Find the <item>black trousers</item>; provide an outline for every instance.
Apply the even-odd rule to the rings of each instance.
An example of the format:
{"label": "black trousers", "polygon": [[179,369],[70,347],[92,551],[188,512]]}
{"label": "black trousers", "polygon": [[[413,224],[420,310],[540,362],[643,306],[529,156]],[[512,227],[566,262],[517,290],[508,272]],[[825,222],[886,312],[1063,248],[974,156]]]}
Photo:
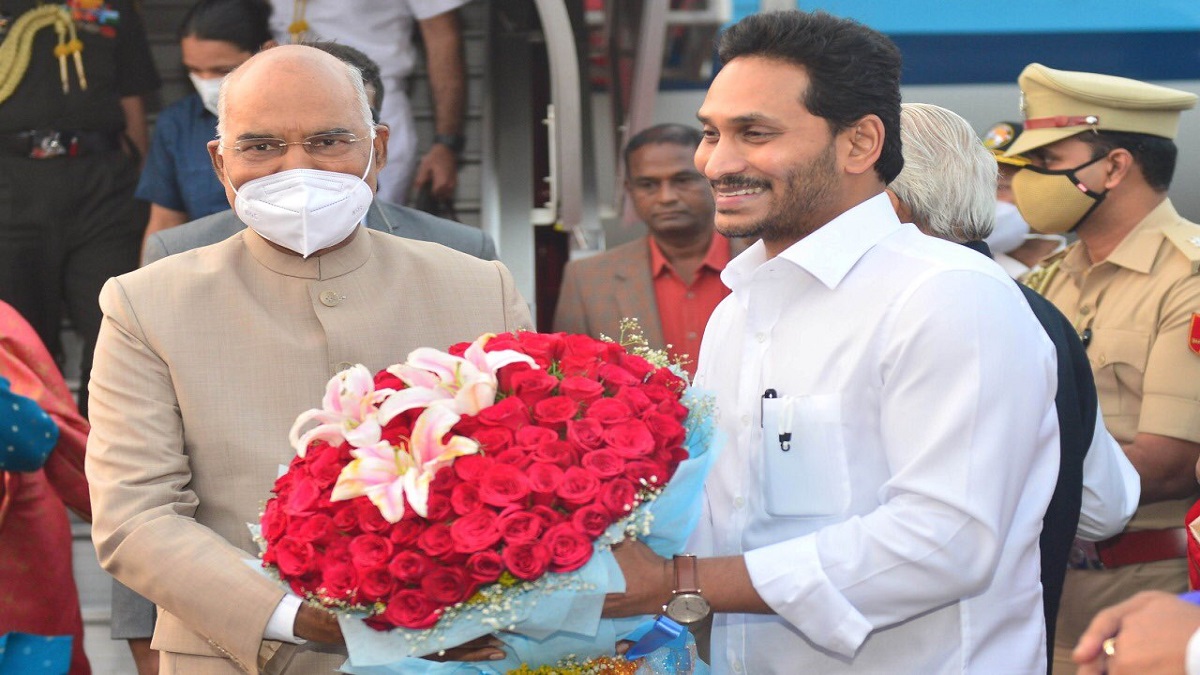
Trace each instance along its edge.
{"label": "black trousers", "polygon": [[66,316],[84,344],[79,370],[81,387],[79,398],[81,412],[86,415],[87,387],[95,344],[102,317],[98,302],[99,291],[108,278],[136,269],[139,249],[146,221],[146,209],[132,198],[138,178],[137,162],[119,151],[91,156],[39,159],[0,156],[0,299],[14,306],[29,322],[63,367],[62,326]]}

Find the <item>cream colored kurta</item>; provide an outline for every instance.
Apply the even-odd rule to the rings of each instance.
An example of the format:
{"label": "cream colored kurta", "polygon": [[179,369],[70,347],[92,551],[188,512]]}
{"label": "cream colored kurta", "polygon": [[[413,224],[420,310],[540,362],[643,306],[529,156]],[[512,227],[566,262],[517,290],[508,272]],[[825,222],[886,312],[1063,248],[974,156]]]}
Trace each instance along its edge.
{"label": "cream colored kurta", "polygon": [[245,523],[255,521],[280,468],[292,458],[287,434],[298,413],[318,405],[329,377],[357,362],[374,371],[401,360],[416,346],[445,347],[483,334],[531,327],[529,312],[506,268],[440,246],[361,229],[342,249],[308,260],[276,250],[250,229],[216,245],[183,253],[109,281],[99,298],[105,317],[97,347],[91,389],[91,431],[87,462],[94,512],[93,537],[102,566],[121,581],[161,607],[153,644],[180,673],[252,672],[274,654],[264,672],[331,672],[345,657],[261,640],[264,629],[283,591],[243,561],[257,553]]}

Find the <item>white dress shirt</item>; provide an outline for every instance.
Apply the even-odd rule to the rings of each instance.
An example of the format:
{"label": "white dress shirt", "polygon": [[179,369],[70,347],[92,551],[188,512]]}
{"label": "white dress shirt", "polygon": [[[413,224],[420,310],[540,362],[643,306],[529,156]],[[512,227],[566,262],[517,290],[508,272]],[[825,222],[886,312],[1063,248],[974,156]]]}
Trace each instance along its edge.
{"label": "white dress shirt", "polygon": [[[879,195],[849,210],[770,260],[761,241],[730,263],[721,278],[733,291],[710,318],[700,353],[696,384],[717,394],[719,425],[729,440],[707,481],[705,512],[692,543],[702,555],[743,555],[755,588],[777,615],[717,614],[712,649],[715,673],[1022,673],[1044,673],[1046,663],[1038,546],[1042,518],[1055,485],[1059,459],[1054,349],[1018,289],[999,267],[965,247],[925,236],[915,226],[898,222],[885,195]],[[777,433],[790,430],[789,451],[783,453]],[[763,400],[767,387],[777,391],[777,401]]]}
{"label": "white dress shirt", "polygon": [[1092,440],[1083,463],[1081,511],[1077,529],[1077,537],[1089,541],[1101,541],[1117,535],[1123,530],[1135,511],[1140,500],[1140,477],[1121,447],[1105,426],[1102,413],[1097,405],[1096,426]]}

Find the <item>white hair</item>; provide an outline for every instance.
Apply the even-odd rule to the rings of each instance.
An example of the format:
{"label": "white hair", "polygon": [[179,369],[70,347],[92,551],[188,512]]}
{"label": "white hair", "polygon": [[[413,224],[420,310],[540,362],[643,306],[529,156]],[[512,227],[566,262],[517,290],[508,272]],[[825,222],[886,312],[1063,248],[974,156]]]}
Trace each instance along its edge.
{"label": "white hair", "polygon": [[[357,102],[358,114],[361,118],[364,127],[368,129],[372,139],[376,136],[375,125],[361,71],[356,66],[339,60],[339,64],[343,67],[344,73],[354,89]],[[217,136],[220,140],[225,137],[225,125],[228,91],[231,85],[238,77],[241,65],[224,78],[219,90]]]}
{"label": "white hair", "polygon": [[981,240],[990,235],[994,226],[997,178],[997,162],[967,122],[954,112],[935,105],[905,102],[901,108],[901,134],[904,169],[888,187],[910,210],[914,223],[933,236],[957,242]]}

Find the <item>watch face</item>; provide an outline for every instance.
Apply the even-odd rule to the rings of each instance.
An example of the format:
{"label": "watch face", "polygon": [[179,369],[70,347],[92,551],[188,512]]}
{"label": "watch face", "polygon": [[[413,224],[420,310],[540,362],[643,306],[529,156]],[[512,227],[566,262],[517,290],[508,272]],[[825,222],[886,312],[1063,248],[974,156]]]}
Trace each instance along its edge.
{"label": "watch face", "polygon": [[673,597],[666,606],[665,610],[668,617],[682,624],[691,624],[702,620],[708,616],[711,610],[709,603],[702,596],[692,593],[681,593]]}

